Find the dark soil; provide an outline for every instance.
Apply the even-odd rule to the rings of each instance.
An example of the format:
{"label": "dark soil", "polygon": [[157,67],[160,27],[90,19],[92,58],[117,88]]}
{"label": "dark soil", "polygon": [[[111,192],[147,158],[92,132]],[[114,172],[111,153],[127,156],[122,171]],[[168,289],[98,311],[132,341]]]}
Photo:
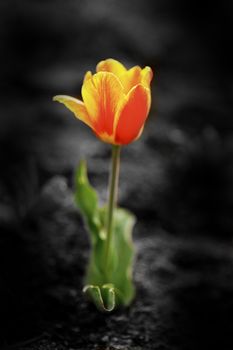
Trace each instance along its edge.
{"label": "dark soil", "polygon": [[[171,202],[167,203],[167,220],[164,219],[165,195],[174,199],[175,193],[164,189],[163,182],[171,166],[165,156],[164,165],[159,150],[148,146],[149,135],[147,131],[138,143],[123,149],[122,159],[120,200],[121,204],[137,213],[138,219],[134,234],[134,240],[137,250],[134,277],[138,295],[130,308],[119,310],[111,314],[100,314],[82,295],[82,283],[89,250],[88,237],[78,212],[73,203],[72,186],[72,166],[68,167],[65,163],[69,160],[75,159],[75,165],[81,157],[78,143],[84,148],[88,143],[88,161],[91,180],[99,190],[101,199],[105,197],[109,150],[109,146],[103,145],[91,135],[83,131],[81,127],[72,125],[72,128],[65,126],[49,132],[33,141],[39,150],[38,140],[45,146],[46,142],[50,144],[49,152],[41,152],[39,156],[40,164],[49,164],[49,153],[55,152],[55,158],[60,152],[57,141],[61,139],[64,153],[55,166],[57,175],[48,175],[51,170],[43,167],[39,174],[47,173],[41,186],[35,178],[36,170],[33,165],[25,164],[24,171],[28,168],[27,174],[17,168],[17,178],[20,182],[14,204],[18,202],[20,206],[5,203],[1,206],[5,209],[4,221],[1,226],[1,256],[0,260],[1,294],[2,348],[7,349],[13,347],[17,349],[199,349],[215,348],[229,349],[233,342],[232,335],[233,315],[233,263],[232,244],[228,237],[213,236],[213,232],[204,231],[204,227],[208,224],[205,212],[199,221],[186,218],[182,223],[182,234],[177,233],[180,224],[174,225],[176,213],[182,204],[178,203],[171,209]],[[185,201],[185,209],[198,217],[199,213]],[[15,183],[12,177],[13,172],[9,169],[7,183]],[[184,176],[184,167],[181,173],[177,172],[175,182],[181,181],[177,176]],[[189,222],[191,232],[199,225],[199,230],[192,234],[188,231]],[[182,180],[187,192],[190,182],[186,176],[187,184]],[[167,229],[173,225],[176,226],[174,231]],[[154,125],[148,124],[150,129]]]}
{"label": "dark soil", "polygon": [[[1,104],[0,143],[0,350],[47,350],[117,349],[132,350],[195,350],[204,349],[233,350],[233,148],[232,139],[233,133],[230,70],[224,44],[215,26],[216,20],[228,11],[221,6],[213,8],[207,25],[204,11],[199,20],[197,33],[195,24],[185,6],[176,8],[163,1],[149,1],[147,8],[141,0],[134,1],[134,12],[128,0],[120,6],[116,0],[108,7],[103,0],[97,0],[95,6],[88,1],[80,8],[71,0],[65,6],[63,1],[48,1],[45,5],[24,0],[21,6],[9,6],[10,1],[3,2],[2,28],[3,49],[1,81],[5,99]],[[89,254],[89,239],[78,211],[73,202],[73,174],[78,162],[83,158],[87,159],[90,181],[98,191],[101,203],[105,202],[110,155],[110,147],[98,141],[86,127],[77,121],[60,105],[50,102],[53,95],[60,93],[75,95],[80,89],[83,73],[102,58],[110,56],[123,59],[127,64],[150,64],[156,72],[153,87],[153,104],[150,118],[141,139],[122,150],[119,204],[135,213],[138,219],[133,235],[137,253],[135,259],[134,278],[137,294],[132,306],[107,314],[100,313],[84,298],[82,291],[85,269]],[[229,37],[228,22],[222,27],[226,41]]]}

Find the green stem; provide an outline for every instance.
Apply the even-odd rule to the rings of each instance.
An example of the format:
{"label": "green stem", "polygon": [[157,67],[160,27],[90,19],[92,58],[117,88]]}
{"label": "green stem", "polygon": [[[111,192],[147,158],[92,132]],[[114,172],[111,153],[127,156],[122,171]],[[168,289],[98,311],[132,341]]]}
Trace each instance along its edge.
{"label": "green stem", "polygon": [[106,239],[105,258],[105,267],[106,275],[107,275],[110,247],[112,238],[113,226],[113,222],[114,208],[116,207],[117,201],[117,194],[119,177],[120,159],[120,146],[114,145],[113,144],[112,151],[112,163],[109,184],[109,197],[108,201],[107,220],[107,235]]}

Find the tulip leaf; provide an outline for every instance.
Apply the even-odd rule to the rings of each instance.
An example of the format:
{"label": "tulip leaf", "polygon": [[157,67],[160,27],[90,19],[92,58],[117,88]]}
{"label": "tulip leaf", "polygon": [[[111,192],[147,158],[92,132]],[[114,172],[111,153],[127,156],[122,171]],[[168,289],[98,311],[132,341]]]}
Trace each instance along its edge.
{"label": "tulip leaf", "polygon": [[85,161],[81,161],[76,173],[75,180],[75,186],[76,190],[75,193],[75,201],[85,219],[90,232],[93,233],[92,238],[95,240],[96,235],[99,231],[100,225],[98,213],[98,196],[96,192],[90,185],[87,176],[87,169]]}
{"label": "tulip leaf", "polygon": [[94,303],[99,310],[102,311],[106,311],[110,312],[111,311],[115,308],[115,304],[116,294],[114,287],[112,284],[106,284],[101,287],[92,285],[88,285],[83,288],[83,292],[87,294]]}
{"label": "tulip leaf", "polygon": [[91,239],[91,252],[85,280],[85,284],[84,291],[94,303],[100,311],[112,311],[116,306],[125,305],[129,305],[133,299],[135,292],[132,280],[132,269],[134,254],[132,239],[132,230],[135,223],[135,218],[133,214],[126,210],[121,208],[114,209],[113,224],[113,232],[110,247],[107,267],[105,262],[106,240],[106,228],[107,206],[99,207],[98,202],[98,197],[96,192],[90,185],[88,180],[86,166],[85,162],[81,162],[76,173],[76,178],[75,201],[82,215]]}

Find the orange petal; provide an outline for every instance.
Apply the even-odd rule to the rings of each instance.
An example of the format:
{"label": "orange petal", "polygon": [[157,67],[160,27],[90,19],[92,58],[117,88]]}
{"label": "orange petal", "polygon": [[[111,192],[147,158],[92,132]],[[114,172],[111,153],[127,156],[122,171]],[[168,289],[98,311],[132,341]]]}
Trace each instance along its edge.
{"label": "orange petal", "polygon": [[148,66],[145,67],[145,68],[141,70],[141,81],[142,85],[147,86],[145,87],[149,87],[150,85],[150,83],[153,77],[153,73],[151,68]]}
{"label": "orange petal", "polygon": [[113,126],[115,117],[118,107],[118,105],[123,97],[124,97],[122,85],[117,77],[113,74],[109,72],[99,72],[94,74],[92,78],[85,81],[82,88],[82,94],[83,100],[93,124],[94,129],[97,134],[105,133],[109,135],[113,135]]}
{"label": "orange petal", "polygon": [[139,66],[135,66],[130,69],[122,74],[120,77],[120,81],[121,81],[124,88],[124,92],[127,94],[131,89],[132,88],[137,85],[141,82],[141,69]]}
{"label": "orange petal", "polygon": [[115,142],[118,144],[127,144],[135,140],[139,136],[140,132],[143,127],[149,111],[151,102],[150,89],[146,88],[140,84],[131,89],[127,97],[127,101],[120,112],[118,122],[116,126],[115,137]]}
{"label": "orange petal", "polygon": [[58,95],[54,97],[53,96],[53,101],[56,101],[64,104],[68,109],[74,113],[76,117],[91,127],[91,122],[87,111],[85,106],[83,102],[75,98],[68,96],[62,95]]}
{"label": "orange petal", "polygon": [[127,71],[123,64],[116,60],[112,59],[106,59],[106,60],[99,62],[96,67],[96,71],[98,72],[103,71],[110,72],[114,74],[118,77],[119,77],[124,73]]}

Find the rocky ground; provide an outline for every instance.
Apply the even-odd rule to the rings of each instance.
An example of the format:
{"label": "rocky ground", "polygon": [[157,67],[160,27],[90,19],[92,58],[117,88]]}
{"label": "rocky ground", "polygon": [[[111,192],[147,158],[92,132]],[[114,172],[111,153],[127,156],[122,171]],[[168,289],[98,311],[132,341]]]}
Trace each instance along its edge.
{"label": "rocky ground", "polygon": [[[189,202],[181,200],[174,185],[170,188],[165,180],[170,174],[171,166],[170,157],[162,153],[165,146],[151,147],[152,139],[151,130],[153,126],[150,122],[142,139],[136,143],[123,150],[121,173],[120,204],[134,211],[139,219],[133,236],[137,252],[135,263],[134,279],[137,289],[137,295],[132,307],[109,314],[99,314],[83,297],[81,290],[89,248],[88,238],[78,212],[73,203],[72,186],[73,168],[84,154],[87,159],[91,181],[99,191],[101,201],[105,199],[110,148],[102,144],[80,126],[63,126],[56,129],[47,129],[44,137],[34,138],[35,148],[40,165],[41,185],[38,180],[38,170],[33,162],[25,163],[23,168],[15,168],[16,164],[10,165],[11,170],[8,174],[8,183],[16,184],[15,175],[17,172],[17,195],[11,204],[9,195],[2,204],[1,239],[1,297],[2,349],[14,348],[19,349],[198,349],[215,348],[229,349],[233,342],[232,336],[233,310],[232,296],[233,290],[233,265],[232,242],[226,231],[224,236],[205,230],[208,224],[212,227],[212,220],[208,221],[208,215],[199,208],[195,211],[195,205],[201,198]],[[184,178],[186,155],[182,167],[176,174],[175,183],[182,181],[184,193],[192,191],[188,175]],[[174,151],[176,146],[165,143]],[[176,204],[176,194],[180,200]]]}

